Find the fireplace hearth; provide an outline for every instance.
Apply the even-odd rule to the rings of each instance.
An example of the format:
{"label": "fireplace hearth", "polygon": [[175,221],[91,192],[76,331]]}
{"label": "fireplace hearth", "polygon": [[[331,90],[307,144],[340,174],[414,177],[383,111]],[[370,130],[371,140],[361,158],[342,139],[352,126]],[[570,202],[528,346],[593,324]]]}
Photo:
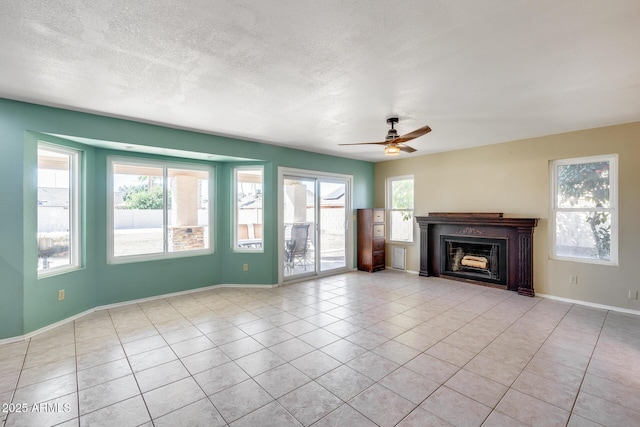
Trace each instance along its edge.
{"label": "fireplace hearth", "polygon": [[502,213],[429,213],[429,215],[416,217],[420,230],[420,276],[436,276],[480,284],[501,287],[529,296],[534,296],[533,281],[533,231],[538,222],[538,218],[505,218]]}

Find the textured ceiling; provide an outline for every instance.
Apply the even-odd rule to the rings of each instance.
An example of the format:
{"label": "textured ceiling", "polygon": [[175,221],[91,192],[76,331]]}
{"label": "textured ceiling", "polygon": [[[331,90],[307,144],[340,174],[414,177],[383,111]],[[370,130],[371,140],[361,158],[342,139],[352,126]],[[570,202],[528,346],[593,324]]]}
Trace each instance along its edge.
{"label": "textured ceiling", "polygon": [[61,0],[2,0],[0,12],[0,97],[67,108],[372,161],[384,160],[383,146],[338,147],[339,143],[379,141],[387,134],[386,116],[398,114],[400,135],[428,124],[434,131],[409,143],[419,152],[399,156],[404,157],[640,120],[640,0],[420,0],[414,1],[274,0],[111,0],[107,1]]}

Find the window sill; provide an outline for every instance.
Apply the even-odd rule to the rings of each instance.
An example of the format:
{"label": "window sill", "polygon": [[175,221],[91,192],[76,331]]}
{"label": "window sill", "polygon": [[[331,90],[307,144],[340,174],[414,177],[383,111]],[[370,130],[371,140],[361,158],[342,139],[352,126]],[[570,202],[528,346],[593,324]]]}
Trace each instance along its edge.
{"label": "window sill", "polygon": [[585,258],[580,258],[564,257],[552,255],[548,257],[551,260],[557,261],[572,262],[586,264],[598,265],[616,267],[620,264],[616,261],[608,261],[591,259]]}
{"label": "window sill", "polygon": [[213,254],[215,251],[207,249],[208,250],[203,250],[183,252],[160,254],[137,255],[114,257],[107,260],[107,264],[111,265],[135,263],[141,262],[156,261],[200,256]]}
{"label": "window sill", "polygon": [[53,268],[55,269],[39,270],[37,272],[38,280],[65,274],[70,273],[81,270],[83,268],[80,266],[64,266],[66,267]]}

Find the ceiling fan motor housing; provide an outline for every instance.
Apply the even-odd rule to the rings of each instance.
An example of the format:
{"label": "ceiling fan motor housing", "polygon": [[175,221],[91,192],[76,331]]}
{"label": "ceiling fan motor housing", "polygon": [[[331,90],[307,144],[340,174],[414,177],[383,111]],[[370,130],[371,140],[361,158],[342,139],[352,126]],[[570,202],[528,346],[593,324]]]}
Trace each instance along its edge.
{"label": "ceiling fan motor housing", "polygon": [[399,136],[397,130],[395,130],[394,126],[397,122],[398,124],[399,118],[397,117],[390,117],[387,119],[387,123],[391,125],[391,128],[388,132],[386,136],[385,141],[389,142],[394,140],[398,138]]}

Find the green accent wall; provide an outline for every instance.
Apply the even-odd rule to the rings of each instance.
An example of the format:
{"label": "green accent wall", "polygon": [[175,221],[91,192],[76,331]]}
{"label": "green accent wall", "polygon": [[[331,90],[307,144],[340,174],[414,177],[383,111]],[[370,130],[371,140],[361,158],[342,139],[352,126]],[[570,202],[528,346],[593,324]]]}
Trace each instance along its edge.
{"label": "green accent wall", "polygon": [[[20,336],[98,306],[219,284],[274,284],[278,282],[277,223],[277,167],[287,167],[353,175],[353,209],[372,207],[374,198],[374,164],[370,163],[247,141],[8,100],[0,98],[0,183],[0,269],[0,339]],[[159,157],[163,150],[167,153],[182,152],[196,153],[199,158],[224,156],[225,161],[188,160],[172,157],[162,157],[175,161],[185,161],[210,164],[215,167],[214,232],[215,254],[113,265],[107,264],[107,156]],[[82,268],[73,272],[37,279],[37,261],[37,144],[39,140],[72,147],[83,152]],[[264,167],[264,253],[236,253],[231,250],[232,192],[232,170],[234,166],[248,163],[247,159]],[[154,147],[155,154],[138,155],[129,151],[114,151],[112,143],[129,144],[139,147]],[[58,289],[65,289],[65,301],[57,301]],[[249,263],[249,272],[241,271],[243,263]],[[93,144],[81,141],[107,142]]]}

